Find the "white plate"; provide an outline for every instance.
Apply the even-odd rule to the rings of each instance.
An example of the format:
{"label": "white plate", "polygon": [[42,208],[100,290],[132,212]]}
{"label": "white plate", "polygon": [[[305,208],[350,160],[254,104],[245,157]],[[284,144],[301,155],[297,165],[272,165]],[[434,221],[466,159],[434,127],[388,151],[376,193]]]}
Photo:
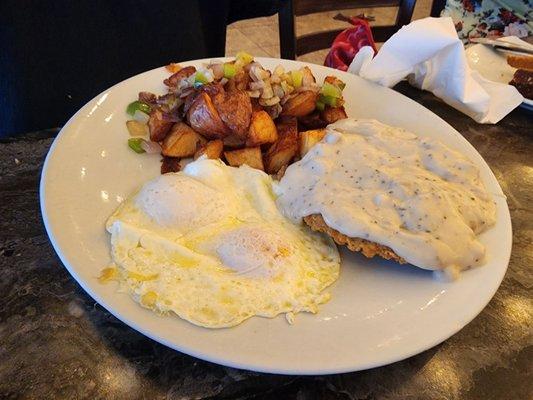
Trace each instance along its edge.
{"label": "white plate", "polygon": [[[507,84],[511,81],[516,70],[507,63],[506,53],[501,51],[495,50],[493,47],[481,44],[477,44],[468,47],[465,52],[469,66],[478,71],[483,77],[492,81]],[[528,110],[533,111],[533,100],[525,98],[523,102],[520,106]]]}
{"label": "white plate", "polygon": [[[485,184],[496,196],[498,217],[496,226],[482,236],[482,242],[487,246],[489,262],[484,266],[464,273],[459,282],[447,283],[434,280],[430,272],[381,260],[372,260],[344,251],[340,279],[331,289],[332,300],[321,307],[317,315],[299,314],[291,327],[282,316],[272,319],[255,317],[234,328],[218,330],[199,328],[174,316],[161,317],[139,306],[126,295],[118,292],[113,284],[101,285],[97,280],[100,270],[110,262],[108,234],[104,231],[104,222],[121,201],[147,180],[159,174],[160,163],[157,155],[138,155],[128,150],[125,107],[142,90],[164,93],[163,78],[168,75],[162,67],[123,81],[93,99],[72,117],[54,142],[44,165],[41,183],[41,210],[51,242],[70,273],[93,298],[126,324],[157,341],[182,352],[224,365],[265,372],[295,374],[324,374],[365,369],[395,362],[423,351],[443,341],[466,325],[482,310],[495,293],[506,271],[511,251],[511,224],[507,205],[497,181],[485,162],[472,146],[446,122],[415,102],[392,90],[369,83],[353,75],[309,64],[320,81],[328,74],[335,74],[346,82],[345,96],[348,114],[353,117],[375,118],[389,124],[403,127],[420,134],[435,137],[466,154],[479,166]],[[271,69],[280,63],[292,70],[304,64],[292,61],[258,58],[263,65]],[[199,65],[201,61],[183,64]]]}

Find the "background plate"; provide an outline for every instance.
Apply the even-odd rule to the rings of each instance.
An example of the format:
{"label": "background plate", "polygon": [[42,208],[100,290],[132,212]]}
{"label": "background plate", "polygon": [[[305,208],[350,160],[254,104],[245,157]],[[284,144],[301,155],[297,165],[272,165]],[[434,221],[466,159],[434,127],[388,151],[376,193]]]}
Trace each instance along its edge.
{"label": "background plate", "polygon": [[[391,363],[421,352],[447,339],[474,318],[494,295],[506,271],[511,251],[511,224],[506,201],[494,176],[479,154],[462,136],[444,121],[417,103],[394,91],[368,82],[353,75],[309,64],[320,83],[327,74],[335,74],[346,82],[345,97],[349,117],[377,118],[385,123],[400,126],[419,134],[434,137],[463,152],[479,166],[485,186],[496,196],[498,223],[481,237],[488,250],[488,263],[484,266],[464,273],[460,280],[450,283],[434,280],[431,272],[382,260],[372,260],[344,251],[340,278],[331,288],[332,300],[321,307],[318,315],[298,314],[294,325],[290,326],[282,315],[272,319],[254,317],[237,327],[218,330],[199,328],[174,316],[161,317],[139,306],[125,294],[117,292],[113,283],[102,285],[96,281],[101,269],[110,263],[109,237],[104,228],[104,222],[120,202],[146,181],[159,175],[159,155],[138,155],[128,149],[125,107],[143,90],[164,94],[162,81],[168,74],[164,68],[155,69],[121,82],[93,99],[71,118],[54,142],[45,162],[41,182],[41,208],[45,224],[53,246],[70,273],[93,298],[126,324],[159,342],[190,355],[229,366],[259,371],[292,374],[323,374],[359,370]],[[293,61],[257,58],[265,67],[272,68],[279,64],[291,70],[305,64]],[[198,66],[202,61],[183,63]]]}
{"label": "background plate", "polygon": [[[465,52],[469,66],[478,71],[483,77],[492,81],[507,84],[512,80],[516,68],[511,67],[507,62],[507,54],[512,53],[495,50],[493,47],[481,44],[477,44],[468,47]],[[520,107],[533,112],[533,100],[525,98]]]}

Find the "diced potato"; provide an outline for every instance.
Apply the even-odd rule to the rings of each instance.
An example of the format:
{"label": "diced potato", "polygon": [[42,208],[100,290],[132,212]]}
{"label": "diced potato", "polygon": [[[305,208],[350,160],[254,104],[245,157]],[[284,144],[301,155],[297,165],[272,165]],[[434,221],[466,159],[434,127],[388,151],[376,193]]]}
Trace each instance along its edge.
{"label": "diced potato", "polygon": [[171,63],[165,66],[165,68],[170,72],[173,74],[174,74],[180,71],[183,68],[177,63]]}
{"label": "diced potato", "polygon": [[205,143],[205,139],[186,124],[182,122],[178,122],[172,126],[172,129],[166,137],[162,144],[162,155],[170,157],[190,157],[194,155],[198,147],[199,146]]}
{"label": "diced potato", "polygon": [[194,100],[187,112],[187,119],[191,127],[197,132],[211,139],[220,139],[230,134],[230,131],[222,120],[209,95],[202,91]]}
{"label": "diced potato", "polygon": [[235,148],[239,148],[244,147],[245,143],[245,141],[239,137],[235,135],[231,135],[227,136],[222,139],[223,141],[224,147]]}
{"label": "diced potato", "polygon": [[244,140],[247,136],[252,114],[252,105],[249,97],[245,91],[239,90],[235,90],[223,93],[221,96],[211,97],[214,105],[222,120],[229,129],[231,133],[238,136]]}
{"label": "diced potato", "polygon": [[232,166],[237,167],[245,164],[253,168],[264,170],[263,162],[260,147],[251,147],[247,148],[229,151],[224,152],[225,157],[229,165]]}
{"label": "diced potato", "polygon": [[299,146],[298,140],[297,121],[293,116],[289,118],[280,118],[276,124],[278,135],[278,140],[272,144],[264,156],[265,171],[270,174],[276,174],[282,168],[288,165],[297,153]]}
{"label": "diced potato", "polygon": [[226,85],[225,84],[225,89],[228,91],[239,90],[247,90],[248,86],[249,83],[251,79],[249,75],[246,71],[242,70],[238,72],[237,72],[233,78],[229,79]]}
{"label": "diced potato", "polygon": [[162,161],[161,170],[161,174],[169,173],[174,172],[179,172],[181,168],[180,162],[180,158],[170,157],[164,157]]}
{"label": "diced potato", "polygon": [[335,76],[327,76],[323,81],[336,86],[340,89],[343,90],[345,86],[345,83],[341,80]]}
{"label": "diced potato", "polygon": [[148,135],[149,132],[148,125],[135,120],[130,120],[126,122],[127,128],[130,135],[131,136],[144,136]]}
{"label": "diced potato", "polygon": [[182,68],[168,78],[164,80],[164,84],[170,87],[176,87],[178,84],[178,82],[185,78],[187,78],[196,72],[196,68],[193,66],[189,66]]}
{"label": "diced potato", "polygon": [[314,91],[304,91],[288,100],[283,106],[281,115],[287,116],[302,117],[311,113],[315,110],[316,105],[317,95]]}
{"label": "diced potato", "polygon": [[163,119],[163,115],[161,111],[155,108],[151,113],[148,121],[148,125],[150,134],[150,140],[155,142],[159,142],[163,140],[171,129],[173,122],[169,121]]}
{"label": "diced potato", "polygon": [[259,102],[257,98],[250,98],[252,106],[252,111],[255,112],[262,111],[263,109],[263,107]]}
{"label": "diced potato", "polygon": [[253,113],[248,133],[248,137],[246,143],[246,147],[252,147],[275,142],[278,138],[277,130],[273,120],[266,111],[259,111]]}
{"label": "diced potato", "polygon": [[217,159],[221,158],[223,150],[223,141],[219,139],[213,140],[206,143],[199,148],[194,155],[195,160],[204,155],[209,159]]}
{"label": "diced potato", "polygon": [[320,115],[322,120],[327,124],[329,124],[338,121],[338,120],[347,118],[347,115],[343,106],[337,107],[332,107],[326,106],[324,110],[322,111]]}
{"label": "diced potato", "polygon": [[299,128],[302,129],[304,128],[310,130],[314,130],[327,127],[327,123],[322,119],[318,110],[315,110],[314,112],[303,117],[299,117],[298,120]]}
{"label": "diced potato", "polygon": [[304,158],[304,156],[316,143],[320,142],[325,135],[325,129],[319,129],[306,131],[300,133],[299,150],[300,157]]}

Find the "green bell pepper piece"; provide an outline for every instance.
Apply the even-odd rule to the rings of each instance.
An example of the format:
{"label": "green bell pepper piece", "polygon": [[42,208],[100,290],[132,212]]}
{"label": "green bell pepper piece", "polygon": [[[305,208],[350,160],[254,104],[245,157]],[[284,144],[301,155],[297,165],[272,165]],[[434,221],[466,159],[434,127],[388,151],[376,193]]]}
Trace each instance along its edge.
{"label": "green bell pepper piece", "polygon": [[249,64],[250,63],[254,60],[254,57],[248,53],[243,51],[239,52],[238,52],[236,56],[236,59],[241,60],[242,64],[245,65]]}
{"label": "green bell pepper piece", "polygon": [[303,78],[303,74],[301,71],[297,70],[294,70],[290,72],[292,81],[292,86],[295,88],[301,87]]}
{"label": "green bell pepper piece", "polygon": [[140,154],[145,152],[145,151],[141,146],[142,141],[143,143],[143,139],[141,138],[132,138],[128,139],[128,146],[135,152]]}
{"label": "green bell pepper piece", "polygon": [[325,81],[321,89],[321,95],[336,98],[341,98],[342,96],[342,92],[340,88]]}
{"label": "green bell pepper piece", "polygon": [[325,107],[325,105],[322,101],[318,100],[316,103],[316,109],[318,109],[320,111],[324,111]]}
{"label": "green bell pepper piece", "polygon": [[197,71],[195,75],[195,84],[199,83],[204,84],[210,83],[209,82],[207,78],[202,72],[198,71]]}
{"label": "green bell pepper piece", "polygon": [[224,76],[226,79],[230,79],[234,77],[236,73],[236,69],[234,64],[228,63],[223,64]]}
{"label": "green bell pepper piece", "polygon": [[133,116],[137,110],[138,110],[147,114],[151,113],[151,109],[150,105],[140,101],[134,101],[128,105],[126,111],[129,115]]}
{"label": "green bell pepper piece", "polygon": [[336,97],[330,96],[320,95],[318,101],[319,102],[320,102],[331,107],[338,107],[339,103],[339,99]]}

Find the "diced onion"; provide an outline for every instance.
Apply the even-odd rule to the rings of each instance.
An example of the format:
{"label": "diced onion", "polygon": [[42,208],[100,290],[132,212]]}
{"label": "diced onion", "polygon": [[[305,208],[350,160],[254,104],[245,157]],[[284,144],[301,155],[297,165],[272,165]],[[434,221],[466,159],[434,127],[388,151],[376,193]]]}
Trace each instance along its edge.
{"label": "diced onion", "polygon": [[280,85],[272,85],[273,92],[275,96],[279,97],[280,99],[284,97],[285,96],[285,92],[284,91]]}
{"label": "diced onion", "polygon": [[145,140],[140,143],[141,148],[148,154],[153,154],[160,153],[162,149],[158,142],[147,141]]}
{"label": "diced onion", "polygon": [[248,95],[253,98],[258,98],[262,95],[261,94],[260,90],[255,90],[251,91],[247,91]]}
{"label": "diced onion", "polygon": [[145,124],[147,124],[149,119],[149,115],[144,112],[140,111],[141,110],[136,110],[133,116],[133,119],[138,122]]}
{"label": "diced onion", "polygon": [[280,98],[276,96],[273,96],[273,97],[266,99],[261,98],[259,101],[259,104],[263,106],[272,106],[279,103],[280,102]]}
{"label": "diced onion", "polygon": [[250,90],[254,91],[255,90],[259,90],[264,88],[265,87],[265,83],[262,81],[258,81],[256,82],[251,82],[249,85]]}
{"label": "diced onion", "polygon": [[214,64],[210,66],[210,68],[215,79],[220,79],[224,77],[224,67],[222,63],[217,63],[219,64]]}

